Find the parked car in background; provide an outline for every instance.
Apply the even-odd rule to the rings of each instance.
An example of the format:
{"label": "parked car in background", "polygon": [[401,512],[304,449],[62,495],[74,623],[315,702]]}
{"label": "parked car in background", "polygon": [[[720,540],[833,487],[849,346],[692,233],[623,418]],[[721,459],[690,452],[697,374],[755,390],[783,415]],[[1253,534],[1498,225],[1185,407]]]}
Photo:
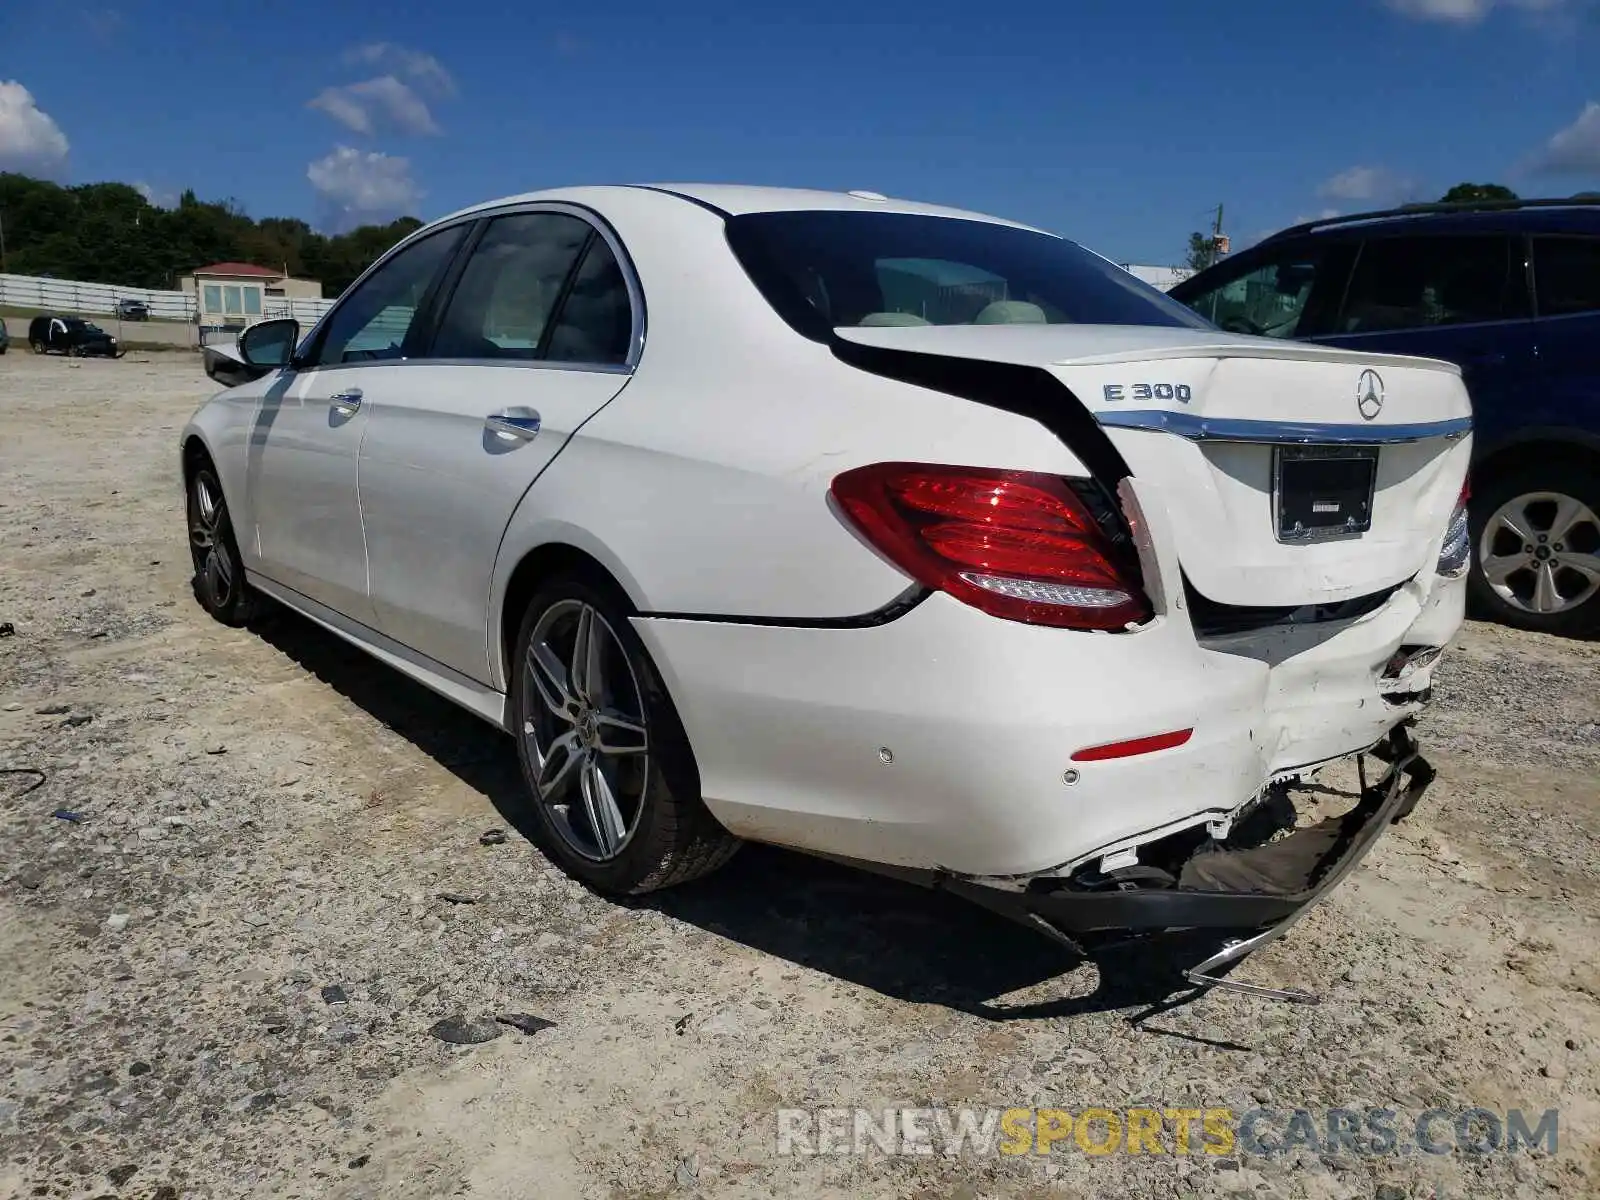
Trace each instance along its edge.
{"label": "parked car in background", "polygon": [[145,302],[134,299],[122,299],[117,302],[115,311],[117,316],[122,320],[135,321],[147,321],[149,317],[149,309]]}
{"label": "parked car in background", "polygon": [[46,314],[34,317],[29,326],[28,339],[31,348],[35,354],[58,353],[79,357],[88,356],[120,357],[122,353],[117,339],[96,325],[81,318]]}
{"label": "parked car in background", "polygon": [[1580,201],[1522,201],[1471,206],[1429,205],[1332,219],[1295,226],[1179,284],[1170,293],[1225,330],[1267,337],[1303,339],[1345,348],[1424,355],[1460,364],[1473,401],[1475,428],[1470,511],[1474,561],[1468,580],[1475,611],[1520,627],[1570,635],[1600,630],[1600,204]]}
{"label": "parked car in background", "polygon": [[[1232,336],[1070,240],[995,218],[865,194],[687,186],[576,188],[512,198],[452,215],[411,235],[349,288],[308,337],[287,318],[254,324],[239,337],[236,386],[199,408],[180,438],[196,599],[219,620],[240,625],[264,595],[295,609],[514,736],[543,845],[567,871],[599,889],[632,894],[686,881],[719,866],[744,837],[849,859],[968,896],[1060,939],[1110,929],[1258,929],[1192,969],[1194,979],[1280,933],[1414,804],[1432,776],[1406,731],[1429,701],[1431,670],[1463,619],[1470,406],[1457,367],[1436,361]],[[1261,845],[1243,822],[1303,771],[1371,752],[1377,774],[1350,814]],[[1381,414],[1359,407],[1372,386],[1393,397]]]}
{"label": "parked car in background", "polygon": [[4,319],[0,317],[0,355],[4,354],[8,348],[9,344],[9,336]]}

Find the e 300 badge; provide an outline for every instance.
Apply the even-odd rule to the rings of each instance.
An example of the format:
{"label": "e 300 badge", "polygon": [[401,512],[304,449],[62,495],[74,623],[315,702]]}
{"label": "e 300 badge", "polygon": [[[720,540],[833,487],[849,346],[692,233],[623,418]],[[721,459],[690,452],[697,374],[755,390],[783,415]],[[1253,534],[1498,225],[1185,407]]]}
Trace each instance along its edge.
{"label": "e 300 badge", "polygon": [[1105,401],[1114,402],[1129,399],[1140,401],[1158,400],[1188,402],[1192,399],[1192,388],[1186,384],[1158,383],[1136,383],[1132,384],[1104,384],[1103,395]]}

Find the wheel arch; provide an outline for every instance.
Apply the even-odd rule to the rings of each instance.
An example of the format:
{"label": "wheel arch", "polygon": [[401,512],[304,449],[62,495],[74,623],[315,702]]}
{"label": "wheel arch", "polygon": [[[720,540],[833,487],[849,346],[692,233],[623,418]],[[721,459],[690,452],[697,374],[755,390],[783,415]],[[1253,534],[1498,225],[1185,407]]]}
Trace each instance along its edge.
{"label": "wheel arch", "polygon": [[608,580],[626,599],[631,610],[639,611],[642,597],[637,582],[612,555],[580,529],[564,530],[564,536],[552,537],[507,558],[505,571],[497,571],[490,611],[489,646],[492,681],[502,691],[510,690],[510,662],[523,614],[531,597],[543,581],[565,571],[580,572]]}
{"label": "wheel arch", "polygon": [[191,429],[185,432],[180,449],[180,463],[183,481],[186,488],[191,481],[194,473],[203,462],[210,462],[215,466],[215,457],[203,438],[197,431]]}
{"label": "wheel arch", "polygon": [[1546,467],[1558,462],[1580,464],[1600,472],[1600,436],[1583,430],[1554,427],[1525,429],[1508,439],[1502,440],[1476,455],[1471,470],[1475,485],[1479,480],[1486,484],[1491,480],[1529,467]]}

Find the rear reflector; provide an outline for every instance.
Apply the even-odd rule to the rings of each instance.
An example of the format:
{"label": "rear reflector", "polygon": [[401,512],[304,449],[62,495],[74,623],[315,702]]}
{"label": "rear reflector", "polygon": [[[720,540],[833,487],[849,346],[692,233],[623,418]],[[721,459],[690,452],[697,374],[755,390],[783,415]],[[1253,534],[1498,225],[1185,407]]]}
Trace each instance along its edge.
{"label": "rear reflector", "polygon": [[880,463],[845,472],[833,480],[832,495],[841,513],[869,544],[917,581],[995,616],[1027,623],[1084,629],[1114,630],[1150,619],[1151,609],[1138,580],[1136,563],[1117,553],[1083,500],[1063,478],[1040,473],[913,463]]}
{"label": "rear reflector", "polygon": [[1072,754],[1072,760],[1077,762],[1096,761],[1134,756],[1184,745],[1191,739],[1193,727],[1180,730],[1101,745],[1080,750]]}

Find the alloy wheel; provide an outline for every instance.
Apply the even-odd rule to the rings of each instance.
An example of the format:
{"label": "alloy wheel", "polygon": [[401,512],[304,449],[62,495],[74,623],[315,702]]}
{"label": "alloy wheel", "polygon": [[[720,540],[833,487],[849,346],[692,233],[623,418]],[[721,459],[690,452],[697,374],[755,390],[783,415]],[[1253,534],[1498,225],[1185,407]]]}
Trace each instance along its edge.
{"label": "alloy wheel", "polygon": [[564,599],[553,604],[540,615],[529,640],[522,680],[523,735],[535,770],[535,789],[555,831],[575,853],[593,862],[607,862],[618,857],[638,829],[649,782],[649,737],[643,697],[634,669],[614,629],[598,609],[580,599]]}
{"label": "alloy wheel", "polygon": [[233,566],[225,541],[228,526],[226,505],[214,478],[206,471],[196,473],[192,483],[189,510],[189,530],[192,556],[195,570],[211,606],[216,609],[224,608],[232,596],[234,587]]}
{"label": "alloy wheel", "polygon": [[1487,520],[1479,540],[1479,564],[1488,586],[1506,603],[1524,612],[1545,616],[1567,612],[1590,601],[1600,589],[1600,517],[1583,502],[1560,492],[1522,493],[1503,504]]}

